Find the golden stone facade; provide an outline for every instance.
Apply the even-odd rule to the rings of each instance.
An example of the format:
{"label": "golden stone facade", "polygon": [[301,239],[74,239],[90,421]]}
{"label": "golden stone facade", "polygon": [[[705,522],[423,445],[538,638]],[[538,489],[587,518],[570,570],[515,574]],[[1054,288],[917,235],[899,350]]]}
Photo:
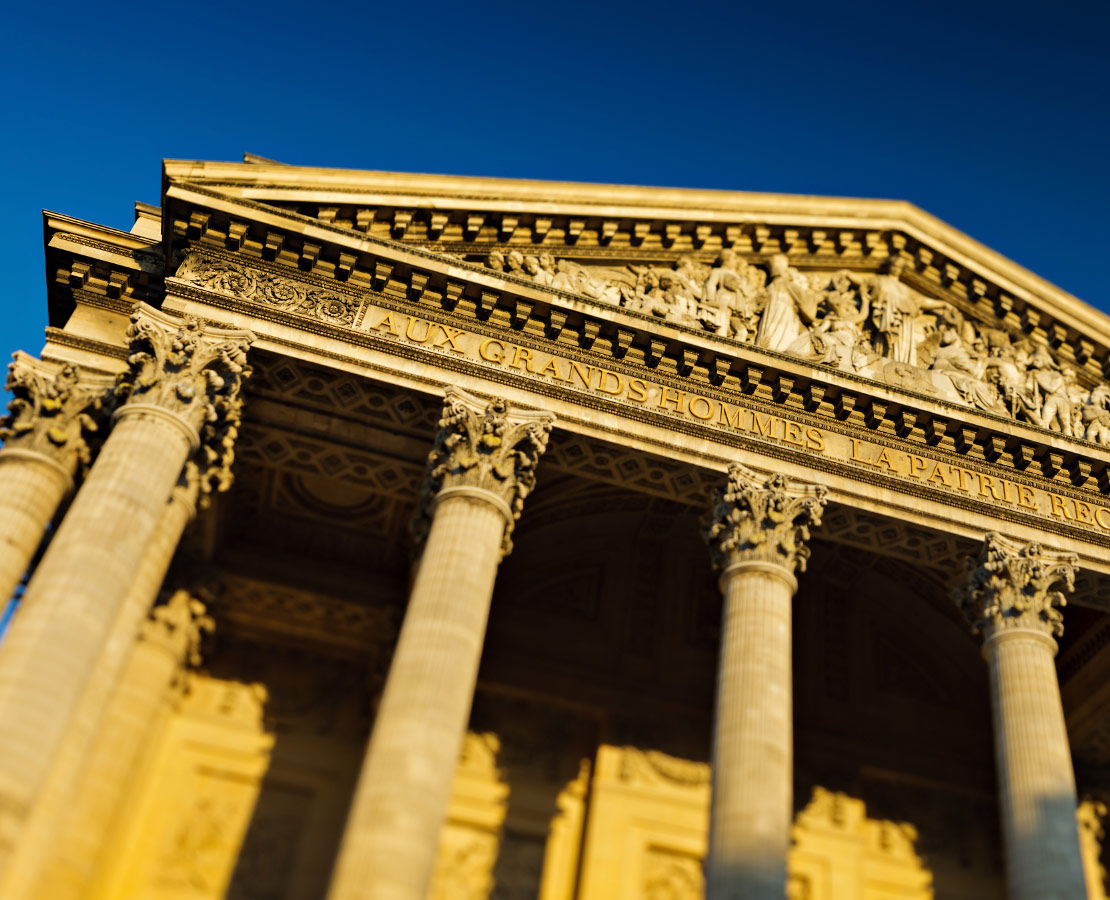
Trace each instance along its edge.
{"label": "golden stone facade", "polygon": [[138,204],[130,233],[47,212],[44,218],[50,324],[40,358],[16,354],[0,453],[0,589],[21,598],[0,645],[0,895],[7,900],[784,900],[1105,900],[1102,846],[1110,777],[1110,319],[906,203],[293,168],[249,157],[241,164],[165,161],[161,207]]}

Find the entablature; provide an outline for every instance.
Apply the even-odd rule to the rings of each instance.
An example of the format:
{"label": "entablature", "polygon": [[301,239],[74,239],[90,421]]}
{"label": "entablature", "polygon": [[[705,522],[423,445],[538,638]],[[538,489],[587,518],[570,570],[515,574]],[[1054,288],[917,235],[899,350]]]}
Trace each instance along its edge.
{"label": "entablature", "polygon": [[[1098,443],[1009,417],[1001,411],[951,401],[670,319],[408,243],[379,238],[204,187],[171,182],[163,199],[164,259],[168,307],[251,327],[259,336],[259,346],[436,394],[449,382],[487,393],[492,383],[524,405],[548,405],[559,414],[561,427],[716,469],[743,451],[758,454],[766,467],[790,466],[800,475],[824,472],[841,485],[841,502],[914,517],[918,524],[956,528],[961,535],[979,534],[999,519],[1031,535],[1047,531],[1087,546],[1085,561],[1105,571],[1105,548],[1110,545],[1110,453]],[[125,320],[125,297],[110,297],[107,279],[65,284],[74,302],[100,306]],[[110,264],[126,266],[127,242],[148,240],[101,232],[97,240],[120,246]],[[57,245],[77,257],[77,241]],[[939,520],[921,510],[945,508]],[[75,337],[55,334],[59,346]],[[119,352],[106,340],[106,355]]]}

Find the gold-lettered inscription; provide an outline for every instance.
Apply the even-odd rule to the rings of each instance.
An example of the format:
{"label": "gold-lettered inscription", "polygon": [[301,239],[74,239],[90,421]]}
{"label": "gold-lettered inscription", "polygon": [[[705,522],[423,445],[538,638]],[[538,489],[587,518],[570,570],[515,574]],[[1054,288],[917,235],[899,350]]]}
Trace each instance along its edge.
{"label": "gold-lettered inscription", "polygon": [[661,412],[715,428],[821,455],[900,479],[924,484],[996,506],[1044,515],[1065,523],[1110,533],[1110,508],[1069,497],[971,469],[796,422],[786,415],[761,413],[693,392],[653,383],[648,380],[525,347],[503,339],[486,337],[406,314],[368,306],[358,329],[452,356],[460,356],[488,366],[494,366],[638,407]]}

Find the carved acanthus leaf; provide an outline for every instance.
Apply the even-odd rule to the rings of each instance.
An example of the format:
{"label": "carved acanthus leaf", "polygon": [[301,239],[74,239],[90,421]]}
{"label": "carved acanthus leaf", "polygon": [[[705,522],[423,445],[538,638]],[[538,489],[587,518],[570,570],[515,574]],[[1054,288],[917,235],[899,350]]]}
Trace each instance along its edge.
{"label": "carved acanthus leaf", "polygon": [[978,557],[967,559],[968,575],[967,582],[953,592],[954,599],[976,633],[988,639],[1003,631],[1015,629],[1033,629],[1049,636],[1060,636],[1063,632],[1063,617],[1059,608],[1066,604],[1064,590],[1069,591],[1074,588],[1076,554],[1049,550],[1034,542],[1023,544],[996,533],[986,535],[983,548]]}
{"label": "carved acanthus leaf", "polygon": [[141,638],[145,641],[161,645],[181,666],[197,666],[201,661],[200,651],[203,638],[214,630],[214,622],[208,614],[206,605],[186,590],[177,590],[164,602],[154,606],[141,627]]}
{"label": "carved acanthus leaf", "polygon": [[810,552],[807,543],[811,527],[819,525],[827,492],[826,487],[792,482],[780,473],[767,478],[740,464],[729,466],[727,487],[717,493],[716,504],[703,530],[703,536],[711,547],[715,566],[722,571],[739,562],[759,561],[777,564],[791,571],[803,571]]}
{"label": "carved acanthus leaf", "polygon": [[129,371],[121,376],[115,391],[120,402],[156,405],[179,416],[200,434],[200,447],[192,463],[195,467],[202,503],[213,490],[225,490],[230,485],[234,446],[242,416],[242,384],[251,374],[246,355],[254,336],[249,331],[218,328],[194,317],[178,319],[140,304],[134,310],[128,332],[130,354],[128,358]]}
{"label": "carved acanthus leaf", "polygon": [[466,487],[488,492],[503,501],[512,513],[505,530],[503,554],[510,552],[512,528],[522,509],[524,500],[535,485],[535,468],[546,447],[554,419],[550,413],[528,410],[511,410],[507,401],[496,399],[486,402],[457,388],[448,386],[434,449],[429,456],[420,518],[416,525],[418,544],[426,535],[435,499],[443,489],[455,487]]}
{"label": "carved acanthus leaf", "polygon": [[9,367],[6,388],[13,396],[6,415],[0,418],[0,435],[5,447],[29,450],[46,456],[58,463],[72,476],[80,466],[87,466],[91,455],[87,437],[99,431],[98,419],[110,380],[79,372],[73,365],[52,367],[21,353],[16,353]]}

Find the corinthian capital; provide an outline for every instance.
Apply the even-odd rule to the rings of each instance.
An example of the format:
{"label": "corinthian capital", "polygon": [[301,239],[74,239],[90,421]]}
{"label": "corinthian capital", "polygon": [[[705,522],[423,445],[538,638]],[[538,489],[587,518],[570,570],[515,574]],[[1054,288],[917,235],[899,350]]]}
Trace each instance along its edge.
{"label": "corinthian capital", "polygon": [[[238,418],[242,381],[250,375],[246,353],[254,337],[249,331],[217,327],[194,317],[176,318],[144,304],[136,304],[128,330],[129,348],[129,370],[122,378],[118,389],[127,402],[120,414],[130,405],[156,406],[178,417],[197,434],[231,417]],[[218,445],[224,436],[208,435],[218,443],[212,450],[219,455]]]}
{"label": "corinthian capital", "polygon": [[511,409],[506,401],[497,398],[487,402],[455,387],[448,387],[435,445],[429,457],[421,521],[417,526],[418,539],[425,537],[434,502],[446,492],[454,490],[488,494],[505,514],[506,524],[503,552],[507,554],[511,548],[511,530],[522,509],[524,500],[535,485],[535,466],[545,450],[554,419],[550,413],[531,410]]}
{"label": "corinthian capital", "polygon": [[185,590],[177,590],[164,602],[153,607],[148,617],[142,624],[140,634],[142,640],[160,646],[182,665],[196,666],[201,662],[200,650],[203,637],[214,630],[214,622],[208,614],[205,604]]}
{"label": "corinthian capital", "polygon": [[777,565],[791,573],[804,570],[810,552],[807,544],[811,527],[819,525],[827,492],[825,487],[791,481],[781,474],[764,477],[740,464],[732,464],[728,471],[728,481],[723,491],[717,491],[715,506],[703,530],[703,535],[711,547],[715,565],[721,572],[738,563],[759,562]]}
{"label": "corinthian capital", "polygon": [[72,477],[79,465],[88,465],[90,452],[86,436],[98,430],[97,413],[111,383],[111,379],[80,372],[71,365],[51,366],[17,351],[9,367],[6,388],[13,396],[8,407],[8,414],[0,419],[0,436],[6,448],[26,450],[46,456],[56,462]]}
{"label": "corinthian capital", "polygon": [[976,633],[988,639],[1004,631],[1029,628],[1051,638],[1063,634],[1063,617],[1058,607],[1066,605],[1064,591],[1055,589],[1058,585],[1069,592],[1074,586],[1076,554],[1045,549],[1036,542],[1024,544],[992,532],[986,536],[979,557],[967,559],[968,577],[966,583],[953,592],[954,599]]}

